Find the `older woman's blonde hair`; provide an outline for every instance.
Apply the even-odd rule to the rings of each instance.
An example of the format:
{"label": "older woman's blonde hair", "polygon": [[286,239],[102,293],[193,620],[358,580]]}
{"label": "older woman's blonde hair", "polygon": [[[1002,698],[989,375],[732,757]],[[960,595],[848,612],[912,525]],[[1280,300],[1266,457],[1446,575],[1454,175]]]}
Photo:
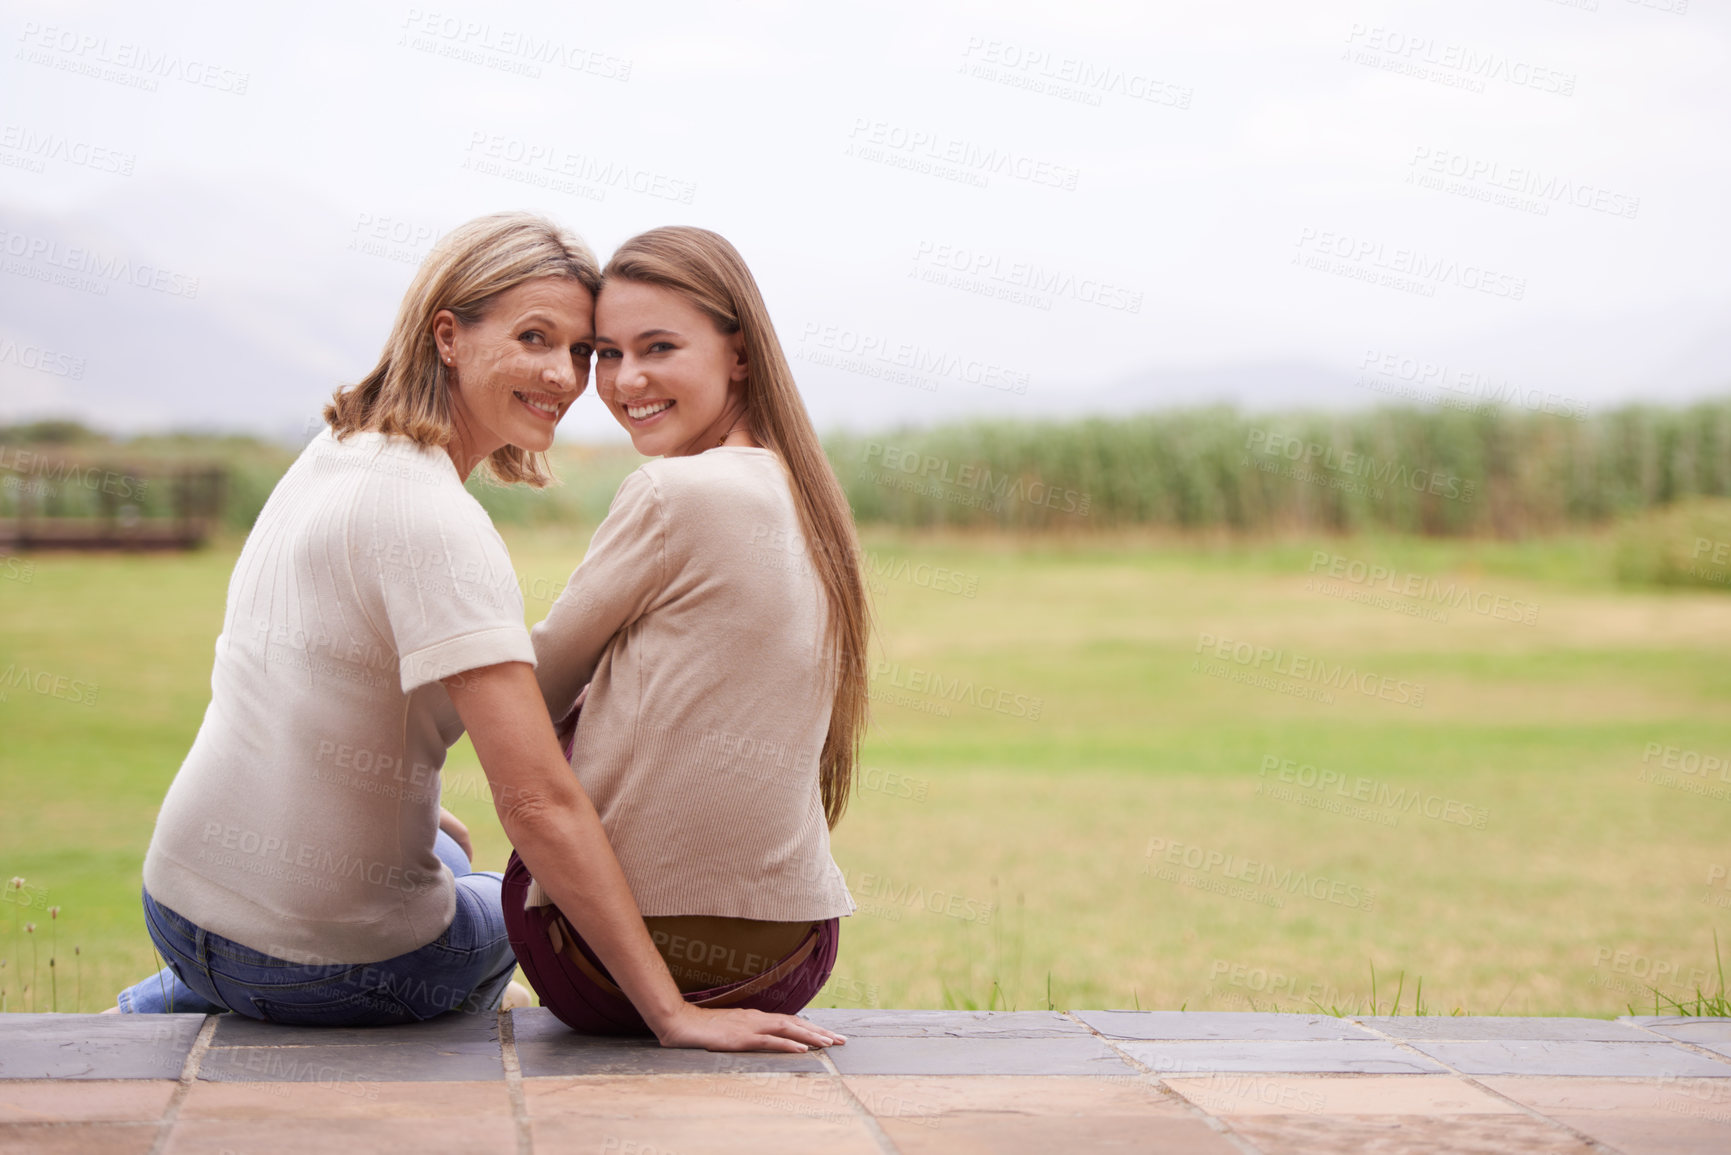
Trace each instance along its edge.
{"label": "older woman's blonde hair", "polygon": [[[423,262],[403,300],[378,364],[360,383],[337,391],[322,415],[337,438],[353,432],[372,431],[401,435],[430,447],[445,447],[454,436],[449,377],[433,337],[433,317],[448,308],[463,326],[478,323],[501,293],[543,277],[566,277],[581,283],[594,295],[602,282],[596,257],[580,238],[537,215],[512,211],[477,218],[449,232]],[[494,452],[487,461],[490,474],[501,482],[543,487],[552,479],[542,455],[508,444]]]}

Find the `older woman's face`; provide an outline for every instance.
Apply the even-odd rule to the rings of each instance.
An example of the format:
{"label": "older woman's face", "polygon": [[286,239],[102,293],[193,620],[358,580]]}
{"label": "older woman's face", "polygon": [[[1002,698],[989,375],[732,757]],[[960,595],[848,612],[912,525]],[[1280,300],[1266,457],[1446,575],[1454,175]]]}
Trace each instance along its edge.
{"label": "older woman's face", "polygon": [[469,455],[483,456],[507,444],[538,452],[551,447],[556,425],[587,385],[594,344],[593,297],[581,283],[561,276],[530,280],[499,295],[485,315],[473,325],[464,326],[447,310],[435,315],[433,333],[450,375],[455,425]]}

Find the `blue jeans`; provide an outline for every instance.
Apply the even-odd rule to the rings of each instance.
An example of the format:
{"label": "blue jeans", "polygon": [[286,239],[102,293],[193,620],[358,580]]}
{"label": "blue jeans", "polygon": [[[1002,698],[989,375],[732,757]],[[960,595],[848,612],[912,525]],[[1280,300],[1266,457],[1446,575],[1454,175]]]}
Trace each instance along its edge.
{"label": "blue jeans", "polygon": [[454,1010],[481,1012],[496,1010],[516,965],[501,910],[501,873],[471,871],[469,861],[454,840],[440,831],[435,851],[456,877],[456,910],[451,926],[433,943],[395,958],[367,964],[307,964],[281,960],[209,932],[143,894],[147,930],[168,966],[119,994],[118,1005],[124,1013],[216,1013],[230,1010],[254,1019],[301,1025],[366,1026],[416,1022]]}

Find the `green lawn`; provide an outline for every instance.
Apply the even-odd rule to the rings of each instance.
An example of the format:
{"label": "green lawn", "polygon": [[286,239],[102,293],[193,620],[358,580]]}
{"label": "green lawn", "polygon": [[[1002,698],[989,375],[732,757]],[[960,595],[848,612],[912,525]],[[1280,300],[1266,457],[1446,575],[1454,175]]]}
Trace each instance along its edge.
{"label": "green lawn", "polygon": [[[1613,584],[1612,539],[1583,535],[1521,545],[1396,539],[1238,543],[1223,539],[939,537],[871,531],[880,653],[864,784],[834,840],[861,912],[844,923],[840,963],[818,1005],[1045,1007],[1080,1007],[1365,1007],[1374,965],[1384,1010],[1403,970],[1405,1011],[1419,975],[1430,1012],[1611,1015],[1712,979],[1714,929],[1731,949],[1731,771],[1682,772],[1703,757],[1731,760],[1731,599],[1723,591],[1633,592]],[[96,1009],[154,965],[138,907],[139,869],[154,813],[208,702],[209,659],[237,542],[199,554],[167,557],[36,556],[30,569],[0,566],[0,806],[0,879],[25,878],[0,909],[6,1008]],[[1317,551],[1447,582],[1538,607],[1532,626],[1457,607],[1440,622],[1306,588]],[[580,554],[589,531],[506,531],[536,621]],[[482,866],[499,868],[507,851],[465,742],[447,767],[449,804],[472,826]],[[1347,667],[1376,678],[1321,702],[1292,692],[1317,685],[1282,673],[1250,684],[1231,644],[1268,653],[1261,671]],[[19,671],[64,677],[59,694],[35,692]]]}

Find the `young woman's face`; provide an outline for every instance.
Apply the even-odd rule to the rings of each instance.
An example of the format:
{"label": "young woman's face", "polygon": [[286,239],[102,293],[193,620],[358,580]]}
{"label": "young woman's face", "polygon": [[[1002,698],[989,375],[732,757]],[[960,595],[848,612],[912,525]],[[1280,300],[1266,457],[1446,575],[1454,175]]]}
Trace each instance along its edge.
{"label": "young woman's face", "polygon": [[463,326],[448,309],[434,316],[433,334],[450,373],[454,423],[467,455],[480,458],[508,444],[536,452],[550,448],[557,423],[587,385],[594,340],[593,297],[584,285],[567,277],[543,277],[523,283],[499,295],[488,310],[474,325]]}
{"label": "young woman's face", "polygon": [[597,393],[629,434],[637,451],[646,456],[685,456],[714,447],[743,416],[747,367],[740,334],[723,335],[707,315],[679,294],[662,286],[612,279],[604,285],[596,307]]}

